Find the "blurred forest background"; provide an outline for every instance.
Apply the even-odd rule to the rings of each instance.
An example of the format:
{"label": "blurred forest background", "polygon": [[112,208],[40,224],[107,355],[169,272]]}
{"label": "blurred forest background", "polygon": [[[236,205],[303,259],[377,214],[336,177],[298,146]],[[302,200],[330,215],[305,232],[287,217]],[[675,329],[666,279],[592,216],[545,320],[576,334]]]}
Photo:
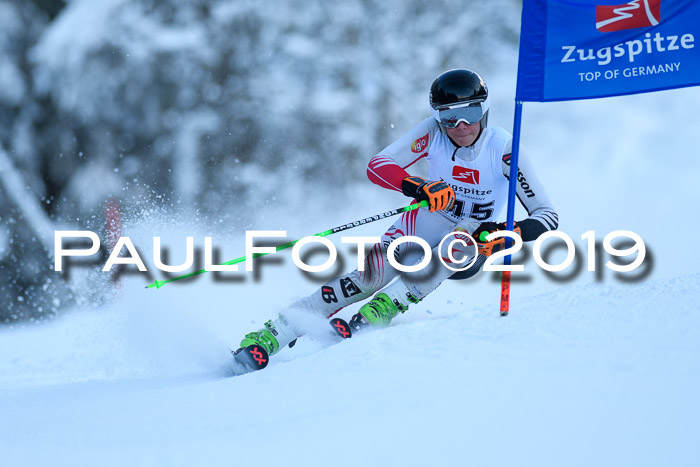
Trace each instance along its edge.
{"label": "blurred forest background", "polygon": [[229,0],[0,0],[0,303],[0,323],[45,319],[82,300],[99,301],[99,296],[80,296],[53,268],[53,231],[58,230],[95,230],[108,245],[106,224],[156,208],[204,222],[212,216],[243,219],[271,199],[286,200],[305,190],[339,192],[363,178],[367,159],[428,114],[427,90],[435,76],[446,69],[469,66],[488,76],[515,72],[521,3],[517,0],[446,2],[356,0],[339,2],[291,0],[265,2]]}

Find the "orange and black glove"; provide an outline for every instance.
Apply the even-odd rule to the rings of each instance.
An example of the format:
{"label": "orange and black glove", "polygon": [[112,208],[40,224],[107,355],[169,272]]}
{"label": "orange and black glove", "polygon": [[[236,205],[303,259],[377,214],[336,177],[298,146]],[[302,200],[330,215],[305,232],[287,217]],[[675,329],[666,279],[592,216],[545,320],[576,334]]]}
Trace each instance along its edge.
{"label": "orange and black glove", "polygon": [[[489,234],[496,231],[502,230],[506,230],[506,223],[483,222],[472,235],[477,242],[477,246],[479,253],[485,256],[489,256],[494,253],[503,250],[505,247],[506,237],[501,237],[489,242],[481,239],[482,234]],[[520,236],[521,236],[521,229],[515,221],[514,225],[513,232]]]}
{"label": "orange and black glove", "polygon": [[427,200],[430,212],[441,210],[450,210],[454,207],[455,197],[454,191],[448,184],[443,181],[427,181],[420,177],[414,176],[410,176],[403,179],[402,184],[402,191],[404,195],[414,198],[419,201]]}

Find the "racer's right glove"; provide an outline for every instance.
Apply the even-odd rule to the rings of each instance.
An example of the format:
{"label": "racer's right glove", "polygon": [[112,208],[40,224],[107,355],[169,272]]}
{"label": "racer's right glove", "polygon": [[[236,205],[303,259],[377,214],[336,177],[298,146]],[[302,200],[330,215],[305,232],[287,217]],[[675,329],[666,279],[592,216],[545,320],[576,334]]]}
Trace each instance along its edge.
{"label": "racer's right glove", "polygon": [[427,200],[430,212],[441,210],[450,210],[454,207],[455,197],[454,191],[448,184],[443,181],[427,181],[420,177],[414,176],[410,176],[403,179],[402,184],[402,191],[404,195],[414,198],[419,201]]}

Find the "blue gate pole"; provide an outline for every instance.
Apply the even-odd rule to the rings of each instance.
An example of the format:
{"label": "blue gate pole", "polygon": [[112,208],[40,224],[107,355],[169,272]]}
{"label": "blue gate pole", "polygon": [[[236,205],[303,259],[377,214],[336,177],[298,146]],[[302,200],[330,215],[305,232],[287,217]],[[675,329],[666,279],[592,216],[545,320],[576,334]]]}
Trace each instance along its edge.
{"label": "blue gate pole", "polygon": [[[507,210],[507,217],[506,226],[508,230],[513,230],[514,220],[515,200],[516,198],[518,165],[520,145],[520,138],[522,114],[522,101],[515,101],[515,108],[513,132],[509,181],[509,186]],[[504,258],[505,264],[511,265],[511,256],[509,255]],[[511,243],[511,239],[506,237],[506,246],[509,247]]]}

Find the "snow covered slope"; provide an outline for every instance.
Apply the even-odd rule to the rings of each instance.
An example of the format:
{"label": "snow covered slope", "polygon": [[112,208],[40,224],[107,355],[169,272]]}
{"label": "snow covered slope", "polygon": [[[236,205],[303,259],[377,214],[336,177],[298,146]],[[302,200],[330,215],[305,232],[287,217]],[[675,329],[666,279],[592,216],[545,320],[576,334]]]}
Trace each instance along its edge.
{"label": "snow covered slope", "polygon": [[225,338],[217,314],[194,309],[189,313],[149,311],[148,302],[140,310],[123,309],[124,301],[98,313],[78,313],[48,324],[0,332],[0,451],[3,465],[412,465],[649,465],[698,466],[700,451],[697,441],[700,412],[700,314],[700,274],[629,285],[570,285],[539,296],[513,299],[511,316],[499,319],[495,303],[475,309],[439,298],[400,317],[389,329],[364,334],[335,345],[323,335],[302,338],[294,349],[286,349],[266,370],[232,378],[221,376],[228,361]]}

